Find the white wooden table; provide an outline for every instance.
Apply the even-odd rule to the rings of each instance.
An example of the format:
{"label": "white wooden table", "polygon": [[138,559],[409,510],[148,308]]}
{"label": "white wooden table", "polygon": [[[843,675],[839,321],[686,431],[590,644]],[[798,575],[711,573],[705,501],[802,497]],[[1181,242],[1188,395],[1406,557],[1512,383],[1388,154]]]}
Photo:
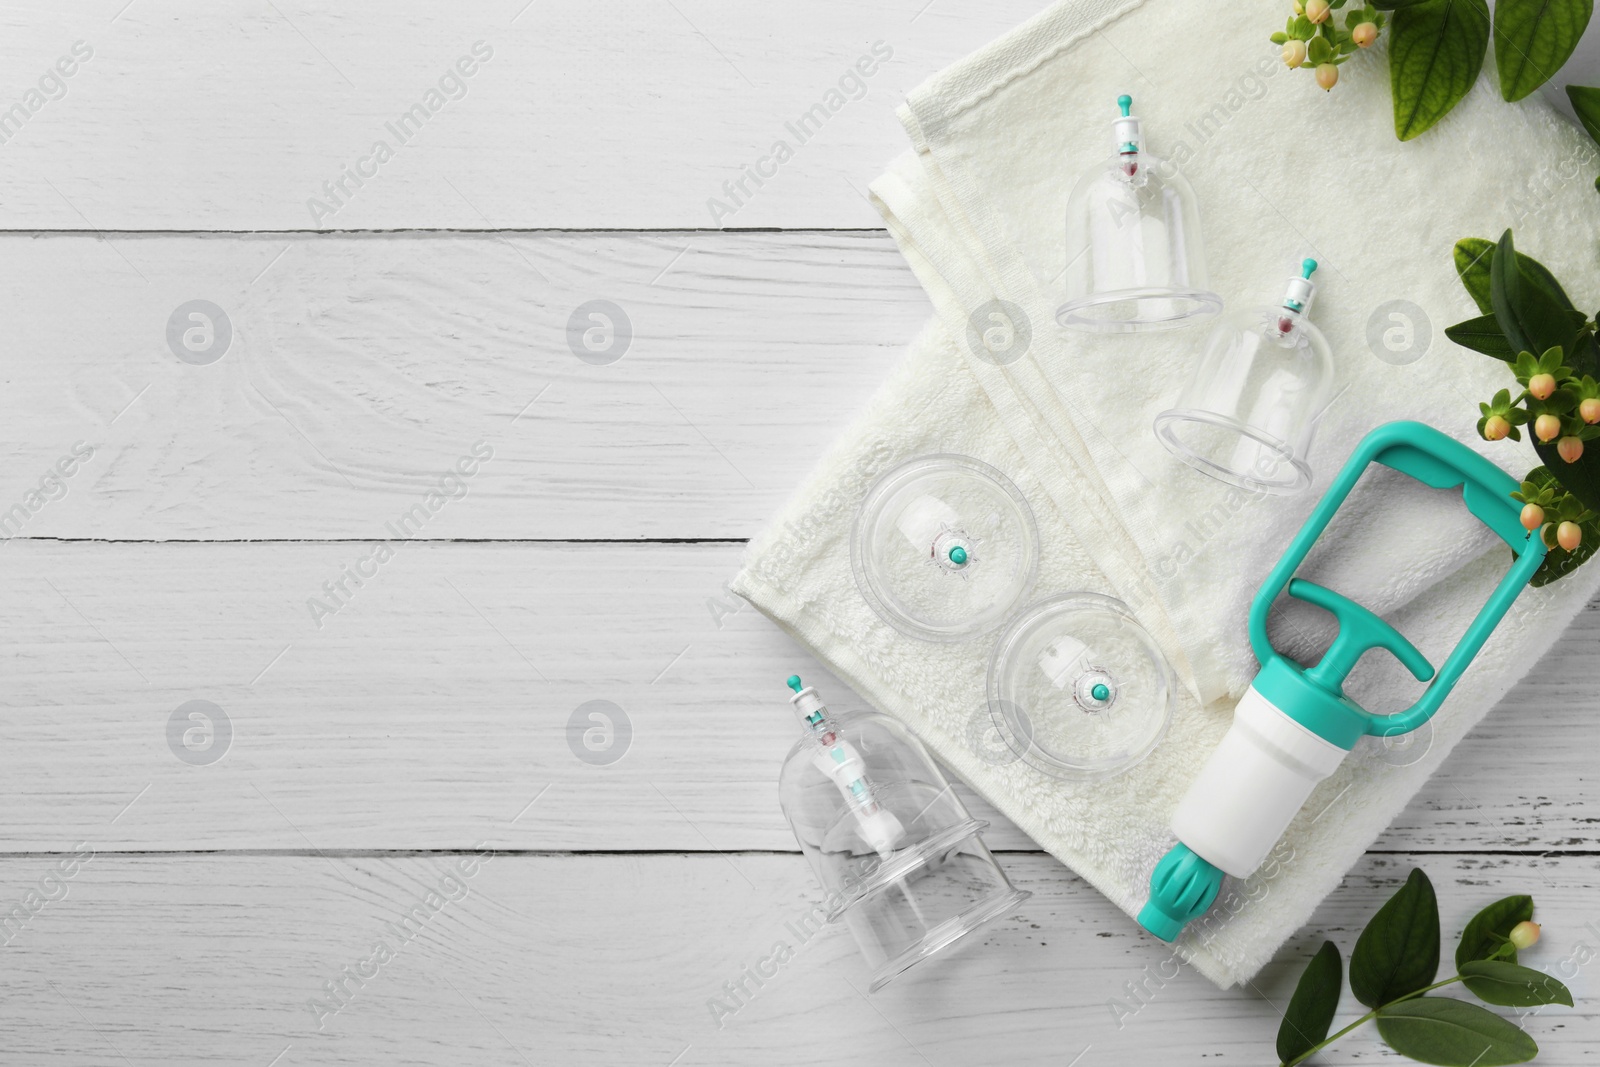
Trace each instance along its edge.
{"label": "white wooden table", "polygon": [[[1488,898],[1531,890],[1548,935],[1533,961],[1552,965],[1600,935],[1594,655],[1600,612],[1592,608],[1421,794],[1253,988],[1222,993],[1192,974],[1169,978],[1162,948],[980,802],[1003,865],[1035,897],[973,950],[870,999],[848,934],[798,941],[790,930],[818,892],[779,814],[774,776],[794,733],[781,680],[796,669],[848,709],[854,698],[725,588],[747,540],[881,379],[930,308],[861,192],[903,141],[891,108],[918,81],[1033,13],[1037,0],[766,4],[684,1],[325,5],[299,0],[87,0],[0,8],[0,110],[0,214],[6,320],[0,566],[6,773],[0,781],[0,1062],[23,1064],[605,1063],[690,1064],[1265,1062],[1299,960],[1326,935],[1344,943],[1413,863],[1439,884],[1447,938]],[[712,199],[879,40],[894,58],[731,217],[712,219]],[[1548,1064],[1600,1057],[1600,989],[1589,966],[1571,983],[1581,1003],[1532,1024]],[[633,331],[613,362],[580,359],[568,342],[568,319],[593,299],[620,306]],[[707,1006],[785,940],[795,955],[729,1016]],[[608,763],[569,745],[569,721],[616,708]],[[402,140],[389,129],[432,89],[438,106]],[[1345,1041],[1334,1063],[1382,1055],[1365,1035]]]}

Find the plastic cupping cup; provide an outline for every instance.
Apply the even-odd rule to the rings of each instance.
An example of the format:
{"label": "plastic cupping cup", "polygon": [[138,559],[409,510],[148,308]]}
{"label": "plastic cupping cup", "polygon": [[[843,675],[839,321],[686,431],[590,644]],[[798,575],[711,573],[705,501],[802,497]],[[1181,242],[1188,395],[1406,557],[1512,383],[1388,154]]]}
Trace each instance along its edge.
{"label": "plastic cupping cup", "polygon": [[1064,328],[1096,332],[1124,332],[1173,329],[1219,312],[1223,301],[1207,284],[1198,210],[1192,188],[1175,166],[1143,149],[1139,120],[1130,114],[1131,97],[1118,97],[1121,116],[1113,121],[1114,154],[1087,170],[1070,191],[1066,217],[1066,299],[1057,311],[1057,323]]}
{"label": "plastic cupping cup", "polygon": [[780,775],[780,802],[796,838],[825,891],[824,920],[844,923],[851,931],[871,971],[869,991],[876,991],[916,964],[948,950],[984,924],[1012,913],[1031,894],[1014,888],[980,838],[986,823],[969,815],[920,741],[895,719],[872,711],[833,716],[814,690],[793,676],[789,681],[803,734],[786,759]]}
{"label": "plastic cupping cup", "polygon": [[954,641],[991,631],[1004,623],[1033,587],[1038,571],[1038,535],[1030,506],[1010,480],[988,464],[957,454],[939,454],[916,458],[885,473],[869,490],[855,521],[851,542],[852,565],[861,594],[880,616],[903,632],[927,641]]}
{"label": "plastic cupping cup", "polygon": [[1234,486],[1278,494],[1296,493],[1311,485],[1312,473],[1308,458],[1317,424],[1332,395],[1335,366],[1326,338],[1308,317],[1315,290],[1315,260],[1304,260],[1301,275],[1291,279],[1280,305],[1245,308],[1222,315],[1209,332],[1188,381],[1173,407],[1158,414],[1153,429],[1164,446],[1195,469]]}

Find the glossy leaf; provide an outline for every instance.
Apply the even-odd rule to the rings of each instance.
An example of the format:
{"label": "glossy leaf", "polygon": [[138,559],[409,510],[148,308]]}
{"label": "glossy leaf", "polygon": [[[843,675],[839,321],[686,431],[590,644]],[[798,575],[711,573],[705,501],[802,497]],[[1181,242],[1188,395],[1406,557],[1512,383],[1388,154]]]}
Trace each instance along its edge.
{"label": "glossy leaf", "polygon": [[1502,95],[1507,102],[1523,99],[1549,80],[1565,63],[1579,42],[1592,14],[1592,0],[1497,0],[1494,11],[1493,30],[1496,62]]}
{"label": "glossy leaf", "polygon": [[[1532,920],[1534,905],[1532,896],[1520,894],[1500,899],[1482,909],[1466,924],[1455,953],[1455,961],[1458,971],[1469,962],[1488,958],[1509,936],[1510,930],[1520,922]],[[1536,470],[1527,479],[1543,486]],[[1509,957],[1509,961],[1516,962],[1515,949]]]}
{"label": "glossy leaf", "polygon": [[1285,1063],[1300,1056],[1322,1042],[1327,1036],[1338,1005],[1342,988],[1342,960],[1337,946],[1331,941],[1325,941],[1306,967],[1290,1000],[1277,1036],[1276,1049],[1280,1061]]}
{"label": "glossy leaf", "polygon": [[1350,986],[1358,1000],[1370,1007],[1376,1007],[1432,984],[1438,969],[1440,943],[1439,922],[1435,892],[1426,874],[1419,869],[1413,869],[1406,882],[1378,911],[1357,940],[1350,962]]}
{"label": "glossy leaf", "polygon": [[1600,88],[1568,85],[1566,91],[1575,113],[1587,132],[1596,142],[1600,142]]}
{"label": "glossy leaf", "polygon": [[1490,18],[1486,0],[1428,0],[1396,10],[1390,33],[1390,74],[1396,136],[1403,141],[1413,139],[1433,126],[1459,102],[1473,86],[1482,67],[1490,35]]}
{"label": "glossy leaf", "polygon": [[1550,1004],[1573,1005],[1571,993],[1563,983],[1546,973],[1501,960],[1475,960],[1461,966],[1460,973],[1467,988],[1485,1002],[1499,1006],[1522,1007]]}
{"label": "glossy leaf", "polygon": [[1558,346],[1566,352],[1573,352],[1580,329],[1586,320],[1582,313],[1564,307],[1542,286],[1528,281],[1520,269],[1505,269],[1506,264],[1518,263],[1511,229],[1502,234],[1490,263],[1490,301],[1494,316],[1507,340],[1518,351],[1542,352]]}
{"label": "glossy leaf", "polygon": [[1483,1007],[1463,1001],[1440,997],[1421,997],[1385,1007],[1378,1012],[1377,1023],[1380,1035],[1395,1050],[1420,1062],[1448,1067],[1495,1067],[1526,1062],[1537,1055],[1538,1048],[1532,1038],[1516,1025]]}
{"label": "glossy leaf", "polygon": [[1509,345],[1493,315],[1484,315],[1446,328],[1445,334],[1453,342],[1471,350],[1509,362],[1519,354]]}
{"label": "glossy leaf", "polygon": [[[1480,238],[1467,238],[1457,242],[1453,249],[1454,262],[1458,275],[1481,313],[1486,315],[1492,313],[1490,298],[1491,266],[1496,245],[1491,241]],[[1563,307],[1571,309],[1575,306],[1551,272],[1535,259],[1519,252],[1517,258],[1523,277],[1548,293]]]}

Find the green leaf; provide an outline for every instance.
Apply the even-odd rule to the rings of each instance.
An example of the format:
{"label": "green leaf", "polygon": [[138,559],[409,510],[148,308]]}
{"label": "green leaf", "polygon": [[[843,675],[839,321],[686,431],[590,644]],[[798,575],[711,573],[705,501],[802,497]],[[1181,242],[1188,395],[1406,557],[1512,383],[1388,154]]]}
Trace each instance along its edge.
{"label": "green leaf", "polygon": [[1380,1035],[1396,1051],[1424,1063],[1454,1067],[1495,1067],[1526,1062],[1537,1055],[1538,1048],[1533,1039],[1513,1023],[1478,1005],[1444,997],[1421,997],[1379,1009],[1377,1020]]}
{"label": "green leaf", "polygon": [[1314,66],[1328,61],[1332,53],[1332,47],[1324,36],[1317,36],[1309,43],[1307,63]]}
{"label": "green leaf", "polygon": [[1564,307],[1542,287],[1527,281],[1520,270],[1503,269],[1504,264],[1517,263],[1511,229],[1507,229],[1502,235],[1490,264],[1490,300],[1494,315],[1508,342],[1520,351],[1541,352],[1553,347],[1560,347],[1565,351],[1573,350],[1579,332],[1586,320],[1582,313]]}
{"label": "green leaf", "polygon": [[1596,142],[1600,142],[1600,88],[1568,85],[1566,91],[1575,113],[1587,132]]}
{"label": "green leaf", "polygon": [[1349,978],[1352,991],[1364,1005],[1376,1007],[1432,984],[1438,969],[1440,936],[1436,896],[1428,876],[1419,869],[1413,869],[1404,885],[1380,908],[1358,939],[1351,957]]}
{"label": "green leaf", "polygon": [[1463,965],[1459,970],[1467,988],[1485,1002],[1499,1006],[1524,1007],[1548,1004],[1574,1005],[1570,992],[1557,978],[1540,971],[1499,960],[1476,960]]}
{"label": "green leaf", "polygon": [[1281,1062],[1287,1062],[1301,1056],[1326,1038],[1336,1011],[1342,990],[1342,964],[1338,947],[1331,941],[1325,941],[1306,967],[1291,998],[1277,1036],[1276,1051]]}
{"label": "green leaf", "polygon": [[1496,0],[1493,27],[1496,63],[1503,98],[1508,101],[1522,100],[1551,78],[1571,56],[1592,15],[1592,0]]}
{"label": "green leaf", "polygon": [[[1483,314],[1490,314],[1492,310],[1490,299],[1490,275],[1495,243],[1481,238],[1468,238],[1457,242],[1453,251],[1455,266],[1464,285]],[[1563,307],[1571,309],[1575,307],[1551,272],[1536,260],[1519,252],[1517,258],[1523,277],[1549,294]]]}
{"label": "green leaf", "polygon": [[[1467,923],[1456,949],[1455,960],[1458,971],[1469,962],[1488,958],[1509,935],[1511,929],[1520,922],[1531,920],[1534,906],[1532,896],[1520,894],[1500,899],[1482,909]],[[1541,488],[1550,483],[1547,471],[1544,477],[1539,476],[1540,468],[1530,472],[1526,480]],[[1508,959],[1515,963],[1515,950]]]}
{"label": "green leaf", "polygon": [[1517,354],[1506,340],[1493,315],[1485,315],[1445,328],[1445,334],[1453,342],[1471,350],[1508,362],[1514,359]]}
{"label": "green leaf", "polygon": [[1396,10],[1390,36],[1390,69],[1395,131],[1400,141],[1410,140],[1424,132],[1450,111],[1470,91],[1480,72],[1490,36],[1490,20],[1486,0],[1427,0]]}

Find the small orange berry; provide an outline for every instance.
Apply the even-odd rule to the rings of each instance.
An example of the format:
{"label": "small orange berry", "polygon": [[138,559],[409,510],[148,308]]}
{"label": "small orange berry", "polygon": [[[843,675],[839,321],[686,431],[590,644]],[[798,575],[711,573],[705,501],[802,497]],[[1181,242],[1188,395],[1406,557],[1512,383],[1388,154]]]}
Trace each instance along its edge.
{"label": "small orange berry", "polygon": [[1546,373],[1534,374],[1528,381],[1528,392],[1537,399],[1542,401],[1548,399],[1554,392],[1556,388],[1556,381],[1553,375]]}
{"label": "small orange berry", "polygon": [[1577,524],[1570,521],[1563,521],[1558,527],[1556,533],[1556,540],[1560,547],[1570,552],[1576,549],[1581,541],[1581,529]]}
{"label": "small orange berry", "polygon": [[1509,933],[1509,939],[1519,950],[1529,948],[1539,940],[1541,932],[1540,924],[1529,921],[1522,921],[1515,925]]}
{"label": "small orange berry", "polygon": [[1352,41],[1361,48],[1368,48],[1375,42],[1378,31],[1377,26],[1370,22],[1364,22],[1357,25],[1351,32]]}
{"label": "small orange berry", "polygon": [[1544,523],[1544,511],[1542,507],[1533,503],[1528,503],[1522,509],[1520,515],[1520,522],[1529,532],[1538,528]]}
{"label": "small orange berry", "polygon": [[1536,436],[1543,442],[1548,442],[1556,438],[1561,433],[1561,423],[1560,418],[1552,414],[1547,413],[1539,415],[1535,421],[1534,428]]}
{"label": "small orange berry", "polygon": [[1582,456],[1584,449],[1583,442],[1577,437],[1568,435],[1560,439],[1557,446],[1558,455],[1567,463],[1574,463]]}
{"label": "small orange berry", "polygon": [[1282,52],[1282,59],[1286,66],[1292,69],[1302,66],[1306,60],[1308,48],[1305,42],[1298,40],[1290,40],[1283,45]]}
{"label": "small orange berry", "polygon": [[1305,17],[1314,24],[1320,24],[1327,20],[1331,12],[1330,0],[1305,0]]}
{"label": "small orange berry", "polygon": [[1339,75],[1337,66],[1332,63],[1324,63],[1317,66],[1315,75],[1318,86],[1327,91],[1331,90],[1337,82]]}
{"label": "small orange berry", "polygon": [[1511,428],[1507,419],[1497,414],[1486,418],[1482,433],[1485,439],[1491,441],[1499,441],[1508,436]]}
{"label": "small orange berry", "polygon": [[1578,409],[1580,417],[1587,423],[1592,424],[1600,422],[1600,399],[1590,398],[1581,401]]}

